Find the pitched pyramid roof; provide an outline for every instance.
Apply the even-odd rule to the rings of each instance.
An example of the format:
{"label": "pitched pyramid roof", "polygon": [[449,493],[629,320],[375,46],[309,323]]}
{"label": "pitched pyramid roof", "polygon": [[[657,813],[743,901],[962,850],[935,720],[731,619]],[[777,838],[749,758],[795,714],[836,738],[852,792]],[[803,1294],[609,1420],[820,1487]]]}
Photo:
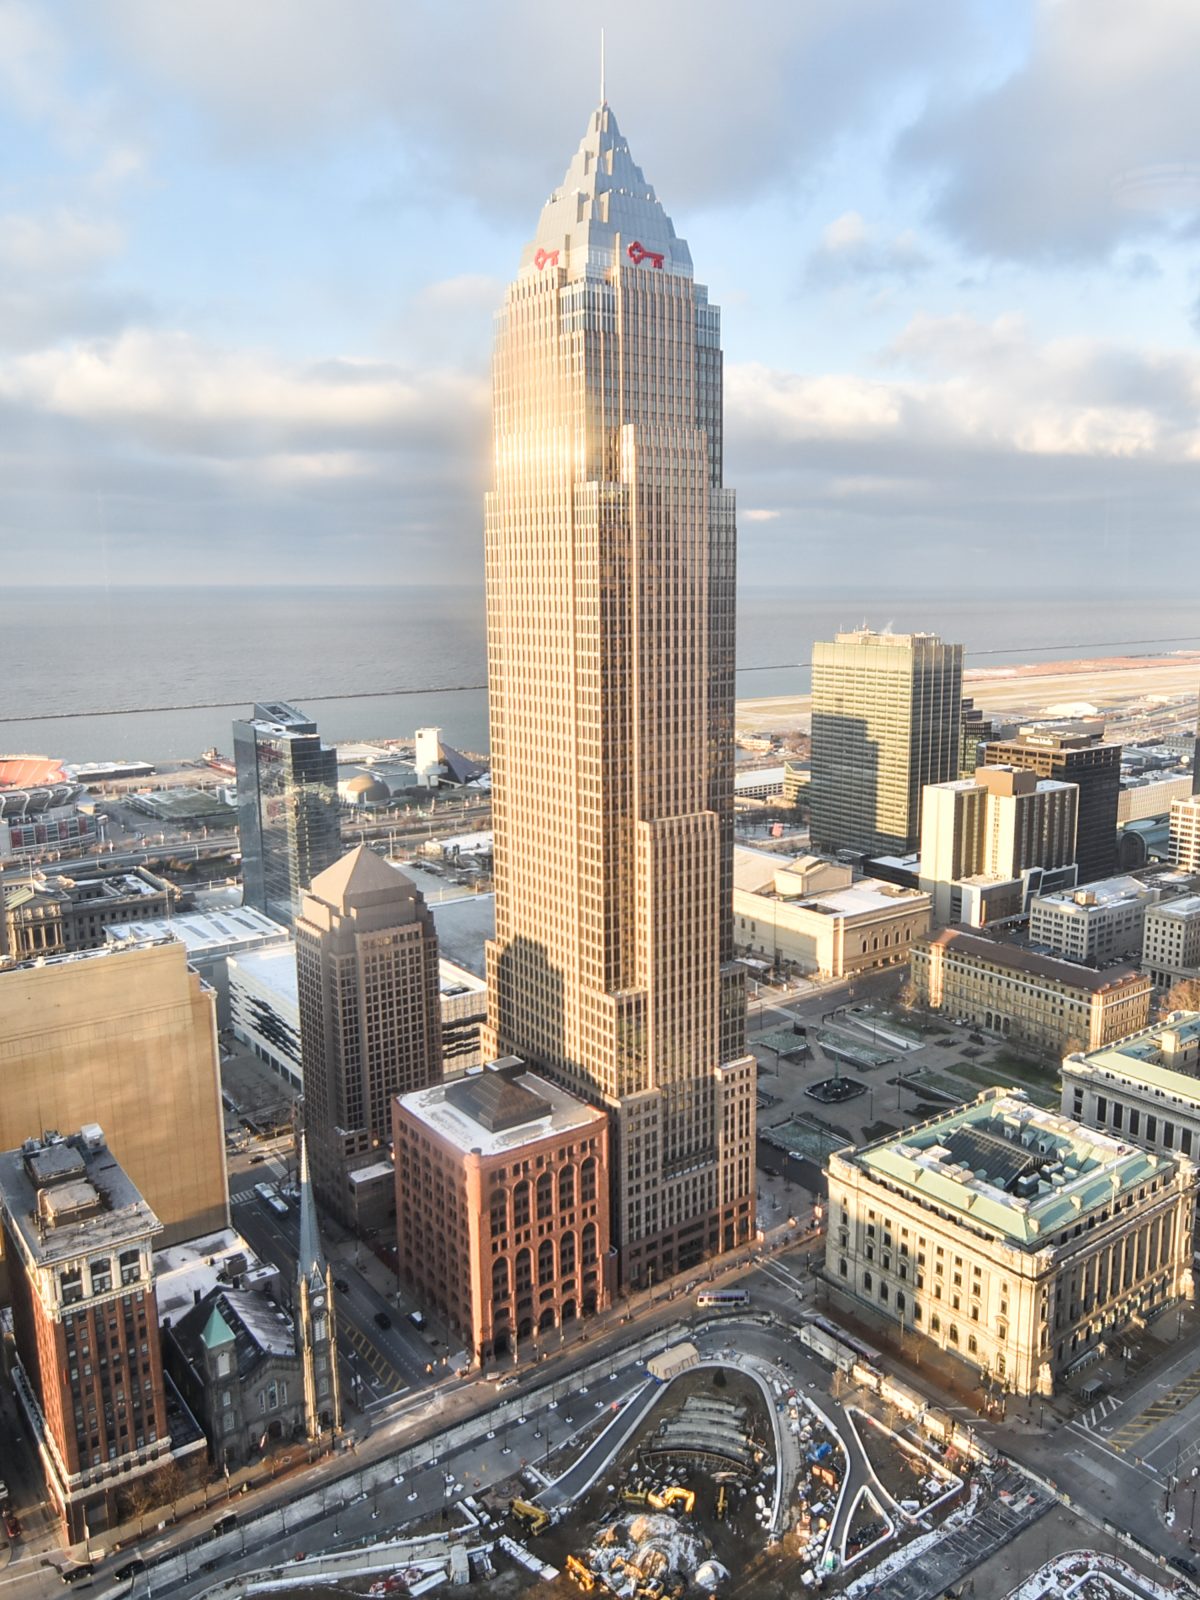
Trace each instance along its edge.
{"label": "pitched pyramid roof", "polygon": [[301,1132],[300,1141],[298,1182],[299,1196],[299,1236],[297,1269],[299,1277],[308,1279],[311,1289],[319,1286],[325,1275],[325,1260],[321,1244],[315,1205],[310,1178],[306,1134]]}
{"label": "pitched pyramid roof", "polygon": [[386,861],[377,852],[361,844],[313,879],[310,892],[325,903],[341,907],[349,898],[361,894],[417,892],[414,884],[403,872]]}
{"label": "pitched pyramid roof", "polygon": [[222,1315],[218,1304],[214,1303],[211,1313],[200,1335],[202,1343],[210,1349],[225,1344],[234,1342],[235,1335]]}
{"label": "pitched pyramid roof", "polygon": [[691,278],[692,264],[687,242],[677,237],[674,226],[632,156],[607,103],[602,103],[593,113],[584,136],[560,187],[552,194],[543,209],[536,234],[522,254],[520,277],[539,276],[549,265],[564,268],[570,278],[583,277],[588,267],[607,272],[619,240],[623,263],[655,270],[655,257],[661,257],[660,269]]}

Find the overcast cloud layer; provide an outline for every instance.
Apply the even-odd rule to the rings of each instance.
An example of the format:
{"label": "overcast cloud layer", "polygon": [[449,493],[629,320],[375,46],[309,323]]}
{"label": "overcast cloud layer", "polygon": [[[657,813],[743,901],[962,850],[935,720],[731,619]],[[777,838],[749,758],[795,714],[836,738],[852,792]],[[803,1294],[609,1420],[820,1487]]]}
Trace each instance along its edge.
{"label": "overcast cloud layer", "polygon": [[[0,356],[0,517],[9,583],[131,581],[480,581],[492,315],[546,194],[561,176],[597,96],[597,40],[577,9],[535,0],[395,6],[394,0],[0,0]],[[743,581],[821,584],[869,569],[876,580],[958,587],[985,581],[1149,587],[1198,583],[1200,104],[1194,85],[1200,13],[1190,0],[1047,0],[1026,7],[965,0],[763,0],[741,11],[712,0],[607,5],[609,101],[725,316],[728,479],[739,492]]]}

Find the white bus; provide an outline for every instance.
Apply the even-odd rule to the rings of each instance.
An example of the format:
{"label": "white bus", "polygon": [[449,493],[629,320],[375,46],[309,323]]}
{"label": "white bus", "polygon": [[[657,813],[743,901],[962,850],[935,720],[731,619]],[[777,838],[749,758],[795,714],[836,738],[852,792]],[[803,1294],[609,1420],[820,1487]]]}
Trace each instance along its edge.
{"label": "white bus", "polygon": [[282,1217],[288,1214],[288,1206],[277,1193],[273,1186],[264,1182],[259,1182],[254,1187],[257,1197],[278,1216]]}
{"label": "white bus", "polygon": [[702,1291],[697,1295],[696,1303],[698,1307],[732,1308],[745,1307],[750,1304],[750,1295],[746,1289],[714,1289]]}

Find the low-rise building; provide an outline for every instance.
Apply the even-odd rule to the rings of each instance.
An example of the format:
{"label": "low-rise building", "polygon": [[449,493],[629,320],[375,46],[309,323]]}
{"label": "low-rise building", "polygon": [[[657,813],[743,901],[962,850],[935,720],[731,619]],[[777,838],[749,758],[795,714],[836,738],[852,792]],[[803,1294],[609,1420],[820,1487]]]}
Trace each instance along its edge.
{"label": "low-rise building", "polygon": [[402,1279],[455,1330],[480,1365],[514,1350],[515,1344],[605,1308],[611,1299],[607,1117],[509,1057],[452,1081],[395,1098],[393,1105],[398,1265]]}
{"label": "low-rise building", "polygon": [[745,951],[828,978],[905,962],[913,940],[929,933],[930,895],[870,877],[854,882],[851,868],[812,857],[789,860],[759,852],[738,850],[736,854],[733,910],[735,943]]}
{"label": "low-rise building", "polygon": [[994,1033],[1040,1055],[1058,1056],[1070,1048],[1095,1048],[1146,1026],[1153,987],[1149,978],[1125,964],[1096,970],[958,929],[946,929],[913,945],[911,956],[912,978],[919,1003]]}
{"label": "low-rise building", "polygon": [[69,873],[39,874],[29,880],[0,888],[0,914],[7,926],[7,952],[18,959],[98,948],[104,944],[108,933],[153,918],[167,917],[181,897],[177,888],[145,867],[114,873],[84,868]]}
{"label": "low-rise building", "polygon": [[210,986],[216,996],[218,1025],[221,1029],[231,1025],[228,960],[235,955],[261,950],[291,947],[289,931],[252,906],[237,906],[208,911],[194,911],[157,920],[141,920],[105,929],[105,943],[121,946],[174,938],[186,947],[188,965]]}
{"label": "low-rise building", "polygon": [[1095,966],[1112,960],[1140,953],[1143,945],[1143,925],[1147,910],[1165,898],[1178,894],[1189,881],[1169,874],[1166,881],[1154,878],[1145,881],[1129,875],[1094,881],[1085,886],[1037,896],[1031,901],[1029,911],[1029,935],[1032,943],[1069,960]]}
{"label": "low-rise building", "polygon": [[1166,988],[1180,980],[1200,976],[1200,895],[1187,895],[1146,909],[1144,921],[1141,965],[1155,985]]}
{"label": "low-rise building", "polygon": [[1122,827],[1134,821],[1168,814],[1174,800],[1187,798],[1192,792],[1191,774],[1172,774],[1122,785],[1118,799],[1118,826]]}
{"label": "low-rise building", "polygon": [[1174,1013],[1165,1020],[1100,1049],[1068,1055],[1062,1063],[1062,1112],[1087,1125],[1154,1150],[1200,1159],[1200,1013]]}
{"label": "low-rise building", "polygon": [[825,1275],[832,1288],[930,1349],[957,1357],[981,1375],[1019,1394],[1052,1394],[1071,1373],[1117,1337],[1192,1295],[1192,1221],[1198,1178],[1196,1166],[1182,1156],[1146,1151],[1112,1135],[1031,1105],[1021,1091],[986,1090],[973,1103],[862,1147],[838,1152],[829,1160],[829,1217]]}
{"label": "low-rise building", "polygon": [[[192,1408],[203,1421],[214,1464],[225,1469],[255,1459],[273,1443],[292,1438],[319,1439],[326,1428],[335,1433],[341,1428],[341,1402],[337,1358],[336,1314],[332,1275],[321,1248],[303,1137],[299,1161],[299,1248],[291,1315],[275,1299],[273,1281],[254,1271],[246,1260],[226,1255],[214,1282],[195,1289],[191,1303],[179,1319],[163,1319],[167,1367]],[[188,1274],[187,1263],[180,1263],[177,1272]]]}
{"label": "low-rise building", "polygon": [[0,1155],[0,1210],[10,1282],[17,1361],[12,1380],[45,1473],[49,1497],[71,1543],[102,1532],[129,1514],[131,1498],[168,1465],[203,1459],[203,1440],[194,1420],[164,1382],[158,1333],[153,1248],[163,1226],[109,1149],[100,1126],[90,1124],[69,1139],[50,1133]]}

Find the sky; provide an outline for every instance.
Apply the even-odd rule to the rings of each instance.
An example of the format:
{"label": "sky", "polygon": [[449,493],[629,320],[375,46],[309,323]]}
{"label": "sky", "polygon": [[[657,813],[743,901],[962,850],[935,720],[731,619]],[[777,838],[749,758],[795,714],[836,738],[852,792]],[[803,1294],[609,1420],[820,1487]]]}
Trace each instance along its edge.
{"label": "sky", "polygon": [[888,583],[911,588],[1200,589],[1200,93],[1200,6],[1186,0],[630,0],[583,8],[540,0],[0,0],[0,528],[6,583],[481,583],[493,312],[599,98],[599,24],[607,31],[607,100],[722,312],[726,370],[726,478],[737,494],[744,584]]}

